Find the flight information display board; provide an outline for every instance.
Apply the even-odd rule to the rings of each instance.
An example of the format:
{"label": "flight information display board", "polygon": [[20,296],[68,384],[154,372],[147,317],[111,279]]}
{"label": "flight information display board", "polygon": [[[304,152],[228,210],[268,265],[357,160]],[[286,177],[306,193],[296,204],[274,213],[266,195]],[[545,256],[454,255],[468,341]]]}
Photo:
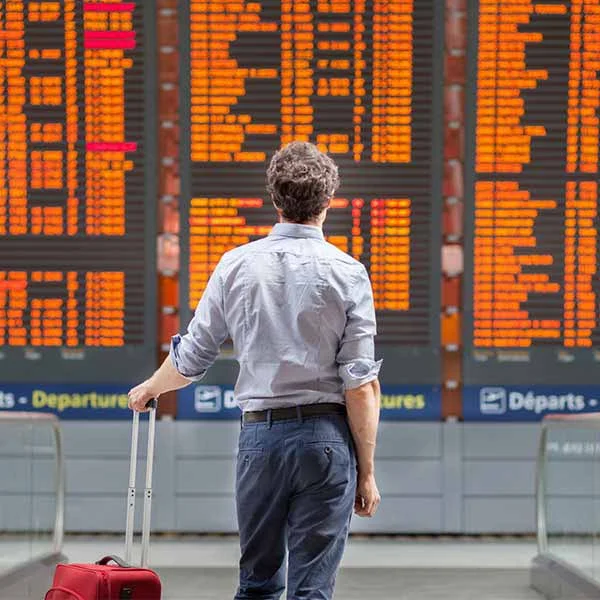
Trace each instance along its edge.
{"label": "flight information display board", "polygon": [[154,2],[148,0],[132,2],[63,0],[59,1],[13,1],[0,3],[0,364],[3,382],[132,382],[155,367],[156,330],[155,297],[155,149],[154,84],[155,61]]}
{"label": "flight information display board", "polygon": [[[181,287],[182,325],[189,319],[218,260],[225,251],[268,234],[277,217],[264,189],[267,162],[278,147],[294,140],[311,141],[330,154],[339,165],[342,185],[329,213],[325,229],[327,239],[365,264],[372,280],[378,317],[378,355],[385,357],[383,377],[393,383],[434,384],[441,380],[439,359],[441,162],[442,137],[443,11],[436,0],[267,0],[260,2],[181,1],[182,75],[182,283]],[[217,377],[219,383],[229,383],[227,377]]]}
{"label": "flight information display board", "polygon": [[[600,112],[600,0],[562,0],[544,1],[472,0],[470,8],[471,27],[467,147],[467,188],[466,291],[465,348],[464,377],[466,386],[515,386],[598,384],[600,354],[598,250],[598,195]],[[506,396],[500,388],[481,400],[489,412],[506,410]],[[561,399],[554,403],[564,407]]]}

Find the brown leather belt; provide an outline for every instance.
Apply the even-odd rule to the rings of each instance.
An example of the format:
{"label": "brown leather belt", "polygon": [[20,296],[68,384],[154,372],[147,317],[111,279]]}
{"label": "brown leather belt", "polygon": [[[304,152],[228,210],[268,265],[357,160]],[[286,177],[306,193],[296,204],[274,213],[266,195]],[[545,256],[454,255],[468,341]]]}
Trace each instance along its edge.
{"label": "brown leather belt", "polygon": [[344,405],[333,403],[323,403],[319,404],[311,404],[282,408],[277,408],[268,410],[243,412],[243,423],[250,423],[265,422],[269,421],[269,412],[271,421],[284,420],[289,420],[299,418],[305,418],[315,416],[338,415],[346,415],[346,409]]}

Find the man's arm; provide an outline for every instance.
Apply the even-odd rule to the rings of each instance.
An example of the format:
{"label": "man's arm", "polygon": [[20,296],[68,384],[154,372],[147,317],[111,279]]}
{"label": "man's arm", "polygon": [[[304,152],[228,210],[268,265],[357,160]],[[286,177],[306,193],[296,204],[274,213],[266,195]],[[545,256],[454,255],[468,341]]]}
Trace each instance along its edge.
{"label": "man's arm", "polygon": [[372,289],[365,267],[360,265],[350,286],[350,291],[346,314],[346,326],[336,358],[339,368],[339,375],[343,382],[349,423],[356,449],[358,466],[357,497],[355,507],[356,513],[361,516],[373,516],[380,501],[380,497],[375,480],[374,469],[374,455],[379,417],[380,393],[378,378],[381,362],[374,359],[374,340],[376,333],[376,321]]}
{"label": "man's arm", "polygon": [[225,319],[223,290],[220,274],[221,263],[219,263],[212,274],[185,335],[175,335],[172,339],[170,353],[156,372],[148,379],[129,391],[129,406],[134,410],[142,412],[146,410],[146,405],[149,400],[169,391],[179,389],[194,381],[200,380],[217,357],[220,347],[229,334]]}
{"label": "man's arm", "polygon": [[145,412],[148,401],[154,398],[158,398],[161,394],[187,386],[193,381],[185,377],[179,373],[173,364],[171,357],[167,356],[160,367],[150,378],[133,388],[129,392],[129,407],[133,410],[140,412]]}
{"label": "man's arm", "polygon": [[348,420],[355,446],[358,466],[358,477],[355,510],[358,515],[370,517],[374,514],[381,500],[375,478],[375,466],[374,461],[380,410],[380,384],[376,379],[357,388],[346,390],[345,395]]}
{"label": "man's arm", "polygon": [[380,386],[377,379],[358,388],[347,390],[345,394],[349,425],[354,439],[358,465],[359,478],[369,476],[374,473],[374,461],[376,441],[380,410]]}

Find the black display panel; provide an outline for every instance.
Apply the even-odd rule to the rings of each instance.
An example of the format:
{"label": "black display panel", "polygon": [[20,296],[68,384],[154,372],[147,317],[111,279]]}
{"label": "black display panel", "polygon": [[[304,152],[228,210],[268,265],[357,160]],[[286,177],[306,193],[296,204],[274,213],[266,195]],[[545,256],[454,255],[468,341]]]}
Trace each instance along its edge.
{"label": "black display panel", "polygon": [[[435,0],[308,1],[276,0],[225,5],[223,2],[180,2],[182,53],[182,112],[181,309],[183,326],[189,319],[222,252],[267,234],[277,218],[265,192],[265,168],[274,150],[293,140],[311,141],[329,153],[339,165],[342,185],[324,228],[327,239],[365,264],[372,278],[378,319],[378,355],[384,357],[383,383],[439,384],[440,242],[443,62],[443,10]],[[210,375],[216,383],[231,383],[233,368],[225,352]]]}
{"label": "black display panel", "polygon": [[466,222],[464,380],[466,385],[597,385],[600,335],[598,307],[598,174],[600,119],[600,63],[598,47],[600,36],[600,0],[502,2],[495,0],[470,1],[469,81],[467,107]]}
{"label": "black display panel", "polygon": [[3,382],[130,383],[151,372],[156,363],[155,244],[156,145],[155,80],[156,60],[155,5],[153,0],[131,2],[65,0],[32,2],[3,2],[0,7],[0,368]]}

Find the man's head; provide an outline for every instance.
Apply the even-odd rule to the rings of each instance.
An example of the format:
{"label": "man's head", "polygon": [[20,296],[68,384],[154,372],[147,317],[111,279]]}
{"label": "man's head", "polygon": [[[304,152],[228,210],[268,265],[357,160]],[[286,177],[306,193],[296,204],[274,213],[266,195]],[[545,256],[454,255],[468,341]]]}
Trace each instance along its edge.
{"label": "man's head", "polygon": [[267,189],[276,207],[285,220],[297,223],[319,223],[323,214],[339,186],[338,168],[331,158],[319,151],[317,147],[307,142],[292,142],[274,155],[267,170]]}

